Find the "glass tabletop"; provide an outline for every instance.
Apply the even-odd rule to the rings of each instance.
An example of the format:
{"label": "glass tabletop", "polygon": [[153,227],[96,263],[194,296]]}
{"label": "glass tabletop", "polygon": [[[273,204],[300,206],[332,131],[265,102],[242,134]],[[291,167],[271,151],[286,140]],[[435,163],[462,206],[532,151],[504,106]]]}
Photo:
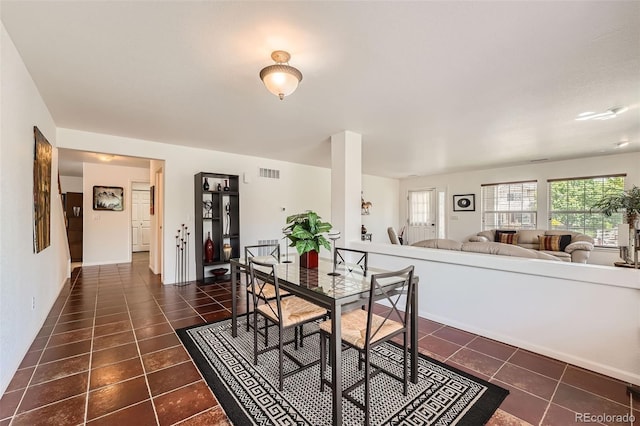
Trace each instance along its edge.
{"label": "glass tabletop", "polygon": [[[332,261],[325,259],[319,259],[318,268],[308,269],[300,266],[297,258],[290,263],[279,262],[272,256],[258,256],[253,258],[259,262],[276,264],[276,272],[280,281],[285,281],[290,284],[297,285],[334,299],[338,299],[363,293],[369,291],[371,283],[371,274],[386,272],[370,267],[366,276],[360,267],[350,265],[337,265],[336,271],[340,275],[334,276],[328,274],[334,270]],[[245,268],[248,262],[241,258],[232,260]],[[257,269],[266,270],[259,267]]]}

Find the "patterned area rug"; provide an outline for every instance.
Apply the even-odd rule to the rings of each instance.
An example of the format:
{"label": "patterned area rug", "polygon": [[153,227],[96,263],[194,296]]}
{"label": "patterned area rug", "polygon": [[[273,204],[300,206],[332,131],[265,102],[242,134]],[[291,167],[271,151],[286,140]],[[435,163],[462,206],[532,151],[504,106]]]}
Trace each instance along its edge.
{"label": "patterned area rug", "polygon": [[[320,393],[319,364],[285,379],[283,392],[278,390],[278,350],[259,355],[258,366],[253,364],[253,331],[246,332],[245,317],[238,317],[238,338],[231,338],[231,320],[177,330],[178,334],[234,425],[330,425],[332,410],[331,393],[328,387]],[[466,425],[473,426],[485,424],[507,395],[508,391],[420,354],[419,365],[419,379],[417,384],[409,383],[408,396],[403,396],[402,383],[384,374],[375,375],[371,381],[371,420],[373,425]],[[379,346],[372,357],[375,363],[402,375],[402,348],[392,343]],[[356,381],[364,374],[357,367],[357,351],[343,349],[343,389]],[[306,363],[319,357],[319,337],[317,333],[305,338],[303,347],[295,351],[292,344],[285,349]],[[361,425],[364,421],[363,412],[350,402],[343,398],[343,425]],[[277,329],[270,328],[270,344],[277,341]],[[295,368],[295,364],[285,357],[285,372]],[[362,400],[362,386],[351,394]],[[305,334],[313,330],[314,324],[305,327]],[[330,366],[326,374],[330,379]],[[265,343],[263,338],[258,345]]]}

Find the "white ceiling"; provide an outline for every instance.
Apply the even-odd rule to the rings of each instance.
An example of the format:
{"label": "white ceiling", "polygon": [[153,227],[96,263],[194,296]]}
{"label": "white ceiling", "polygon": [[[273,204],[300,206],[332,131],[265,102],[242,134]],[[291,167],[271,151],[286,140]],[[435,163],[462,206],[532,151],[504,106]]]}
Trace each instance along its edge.
{"label": "white ceiling", "polygon": [[[522,163],[544,158],[552,160],[614,153],[617,141],[630,140],[629,150],[640,150],[640,1],[565,2],[508,1],[496,2],[388,2],[66,1],[1,1],[1,18],[41,92],[57,126],[252,155],[328,167],[330,163],[329,136],[348,129],[363,135],[363,173],[393,177],[401,177]],[[291,63],[305,75],[297,91],[283,101],[267,92],[257,76],[261,68],[271,64],[270,52],[279,48],[291,52]],[[629,111],[612,120],[579,122],[573,119],[583,111],[601,111],[617,105],[630,106]]]}

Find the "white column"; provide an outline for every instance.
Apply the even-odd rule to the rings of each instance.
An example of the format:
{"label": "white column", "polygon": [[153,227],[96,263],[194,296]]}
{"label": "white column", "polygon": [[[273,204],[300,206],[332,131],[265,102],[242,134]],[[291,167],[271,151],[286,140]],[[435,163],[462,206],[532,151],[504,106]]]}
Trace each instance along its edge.
{"label": "white column", "polygon": [[360,134],[349,131],[345,131],[331,136],[331,154],[332,162],[331,185],[331,222],[334,229],[340,231],[344,242],[355,240],[359,242],[361,231],[361,183],[362,179],[361,166],[362,138]]}

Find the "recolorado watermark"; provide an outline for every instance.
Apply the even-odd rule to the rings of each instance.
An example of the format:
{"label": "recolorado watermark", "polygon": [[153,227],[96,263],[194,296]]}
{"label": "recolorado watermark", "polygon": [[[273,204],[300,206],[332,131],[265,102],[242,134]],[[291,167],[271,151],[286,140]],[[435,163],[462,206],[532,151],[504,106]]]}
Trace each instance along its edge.
{"label": "recolorado watermark", "polygon": [[575,413],[575,419],[576,423],[627,423],[631,424],[635,421],[635,417],[632,413],[622,414],[610,414],[602,413],[604,414],[584,413]]}

